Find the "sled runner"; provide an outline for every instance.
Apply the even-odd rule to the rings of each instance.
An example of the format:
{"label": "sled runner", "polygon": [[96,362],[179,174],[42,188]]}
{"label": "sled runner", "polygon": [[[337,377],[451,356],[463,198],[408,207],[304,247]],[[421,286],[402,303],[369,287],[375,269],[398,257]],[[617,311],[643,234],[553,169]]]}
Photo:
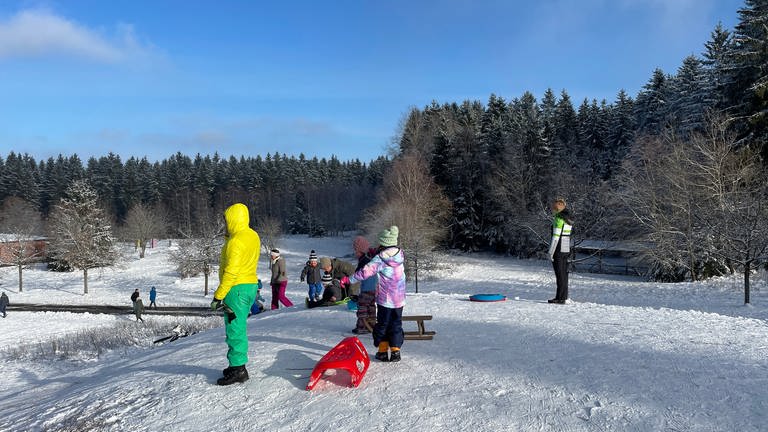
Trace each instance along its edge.
{"label": "sled runner", "polygon": [[168,336],[158,339],[153,342],[155,344],[166,342],[172,342],[182,337],[187,337],[190,333],[182,328],[179,324],[172,329],[172,334]]}

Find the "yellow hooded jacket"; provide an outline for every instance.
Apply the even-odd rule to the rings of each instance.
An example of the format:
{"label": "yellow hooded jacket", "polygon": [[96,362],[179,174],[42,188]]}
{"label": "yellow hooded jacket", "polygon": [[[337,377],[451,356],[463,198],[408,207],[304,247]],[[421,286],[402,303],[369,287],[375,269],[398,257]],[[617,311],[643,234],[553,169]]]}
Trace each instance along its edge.
{"label": "yellow hooded jacket", "polygon": [[219,285],[214,294],[214,299],[223,300],[233,286],[241,284],[257,283],[257,268],[260,255],[260,239],[257,233],[249,227],[249,214],[248,209],[244,204],[236,203],[225,210],[224,215],[227,227],[227,235],[221,252],[219,272]]}

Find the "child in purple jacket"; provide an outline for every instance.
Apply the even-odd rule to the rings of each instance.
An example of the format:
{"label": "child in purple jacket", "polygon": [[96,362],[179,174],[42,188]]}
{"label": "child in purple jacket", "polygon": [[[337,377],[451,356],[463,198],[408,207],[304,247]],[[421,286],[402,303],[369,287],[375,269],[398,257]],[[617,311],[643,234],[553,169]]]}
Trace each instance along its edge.
{"label": "child in purple jacket", "polygon": [[375,356],[376,360],[396,362],[400,360],[400,351],[404,338],[402,327],[402,312],[405,304],[406,290],[406,281],[404,269],[404,256],[401,248],[397,246],[399,230],[397,226],[393,226],[380,232],[378,239],[379,243],[378,253],[365,266],[359,269],[348,282],[353,283],[378,275],[379,283],[376,299],[377,307],[377,321],[373,331],[373,340],[378,349]]}

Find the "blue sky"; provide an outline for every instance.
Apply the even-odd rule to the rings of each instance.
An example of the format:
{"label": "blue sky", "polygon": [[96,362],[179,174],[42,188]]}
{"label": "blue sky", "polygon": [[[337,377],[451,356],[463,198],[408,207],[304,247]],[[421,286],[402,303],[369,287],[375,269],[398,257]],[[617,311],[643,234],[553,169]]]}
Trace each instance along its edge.
{"label": "blue sky", "polygon": [[718,21],[731,30],[743,0],[594,0],[486,1],[480,0],[302,1],[284,0],[279,2],[179,0],[127,1],[5,1],[0,2],[0,157],[11,151],[28,153],[38,159],[76,153],[83,159],[113,152],[126,159],[132,156],[161,160],[173,154],[263,155],[275,152],[367,161],[383,154],[410,106],[475,99],[485,102],[492,92],[509,99],[531,90],[539,99],[546,89],[567,90],[576,105],[585,97],[612,100],[622,87],[634,96],[657,67],[673,74],[685,56],[700,53]]}

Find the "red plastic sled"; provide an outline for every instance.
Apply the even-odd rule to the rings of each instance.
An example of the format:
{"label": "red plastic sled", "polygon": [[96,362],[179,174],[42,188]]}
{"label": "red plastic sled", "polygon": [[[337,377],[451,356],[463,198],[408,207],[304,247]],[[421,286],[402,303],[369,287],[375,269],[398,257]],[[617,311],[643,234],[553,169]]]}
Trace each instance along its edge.
{"label": "red plastic sled", "polygon": [[322,357],[313,370],[306,388],[308,391],[313,389],[315,385],[319,382],[325,372],[330,369],[340,369],[348,371],[351,378],[352,387],[357,387],[362,380],[370,364],[370,360],[367,352],[360,340],[356,337],[347,337],[338,344]]}

